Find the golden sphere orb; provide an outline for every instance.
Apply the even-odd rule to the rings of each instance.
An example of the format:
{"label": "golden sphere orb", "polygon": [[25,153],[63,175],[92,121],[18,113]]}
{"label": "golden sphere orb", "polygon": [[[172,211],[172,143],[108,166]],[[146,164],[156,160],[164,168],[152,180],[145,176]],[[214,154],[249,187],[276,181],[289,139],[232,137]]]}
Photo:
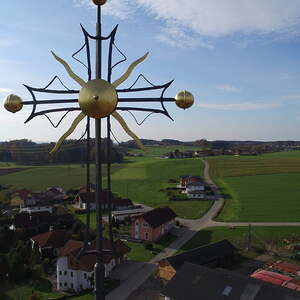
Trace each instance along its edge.
{"label": "golden sphere orb", "polygon": [[185,90],[178,93],[175,98],[177,106],[183,109],[186,109],[190,107],[194,104],[194,96],[189,92]]}
{"label": "golden sphere orb", "polygon": [[22,98],[16,95],[12,94],[11,94],[7,96],[4,101],[4,105],[5,109],[9,111],[10,112],[15,113],[21,110],[23,106],[22,102]]}
{"label": "golden sphere orb", "polygon": [[101,79],[89,80],[85,85],[80,91],[79,96],[79,103],[80,107],[85,114],[90,117],[97,119],[106,117],[112,113],[115,109],[117,105],[118,99],[117,93],[115,87],[107,81]]}
{"label": "golden sphere orb", "polygon": [[92,2],[96,5],[100,5],[100,6],[104,5],[107,1],[108,0],[92,0]]}

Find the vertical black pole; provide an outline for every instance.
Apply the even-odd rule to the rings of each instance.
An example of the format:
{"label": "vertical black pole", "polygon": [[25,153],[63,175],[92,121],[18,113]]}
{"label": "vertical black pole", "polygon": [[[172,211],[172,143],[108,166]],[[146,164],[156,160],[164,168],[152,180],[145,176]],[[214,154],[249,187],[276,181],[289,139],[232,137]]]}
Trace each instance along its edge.
{"label": "vertical black pole", "polygon": [[87,133],[86,158],[86,186],[87,194],[86,213],[86,228],[85,243],[85,247],[87,247],[87,244],[89,240],[90,222],[90,117],[87,117]]}
{"label": "vertical black pole", "polygon": [[113,253],[113,255],[116,260],[116,253],[114,245],[113,233],[112,226],[112,196],[111,189],[112,191],[111,184],[111,146],[112,148],[111,141],[111,129],[110,116],[108,116],[107,119],[107,169],[107,182],[108,202],[108,214],[109,234],[110,242]]}
{"label": "vertical black pole", "polygon": [[[96,300],[105,300],[104,289],[104,281],[105,273],[103,256],[102,245],[103,236],[102,227],[102,217],[101,194],[102,190],[101,149],[101,119],[95,119],[95,132],[96,154],[96,211],[97,233],[96,242],[97,258],[95,266],[95,294]],[[96,79],[101,79],[102,74],[101,73],[102,43],[101,36],[101,7],[99,4],[97,7],[97,14],[96,37],[97,35],[96,44]]]}

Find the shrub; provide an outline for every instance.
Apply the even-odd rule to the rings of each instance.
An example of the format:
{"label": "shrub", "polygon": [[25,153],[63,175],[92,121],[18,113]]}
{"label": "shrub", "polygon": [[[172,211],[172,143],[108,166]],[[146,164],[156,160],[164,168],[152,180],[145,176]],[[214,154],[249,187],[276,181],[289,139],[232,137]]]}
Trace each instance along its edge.
{"label": "shrub", "polygon": [[147,242],[144,244],[144,248],[147,250],[152,250],[153,248],[153,244],[151,242]]}

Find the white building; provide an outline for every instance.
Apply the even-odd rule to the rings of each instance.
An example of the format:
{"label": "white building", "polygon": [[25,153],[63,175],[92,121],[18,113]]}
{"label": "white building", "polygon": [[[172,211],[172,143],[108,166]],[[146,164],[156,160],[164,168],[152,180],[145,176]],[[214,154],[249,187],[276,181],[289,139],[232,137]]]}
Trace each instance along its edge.
{"label": "white building", "polygon": [[28,212],[30,214],[36,212],[48,212],[52,214],[53,210],[53,207],[49,206],[32,206],[28,207],[20,208],[19,212],[21,213],[22,212]]}
{"label": "white building", "polygon": [[[62,291],[67,291],[80,292],[81,290],[90,289],[93,287],[94,270],[94,266],[96,262],[96,255],[83,255],[79,258],[78,255],[84,244],[83,242],[71,240],[67,242],[62,251],[62,255],[57,259],[57,290]],[[113,258],[112,252],[105,252],[104,257],[105,273],[105,277],[107,277],[116,265],[126,261],[127,257],[126,255],[130,250],[121,240],[114,241],[117,259]],[[105,239],[103,241],[103,248],[107,250],[111,250],[111,243]],[[96,245],[95,241],[88,246],[87,251],[94,250],[96,249]]]}
{"label": "white building", "polygon": [[197,191],[192,191],[187,193],[187,197],[191,199],[205,199],[205,192],[201,191],[199,191],[195,190]]}
{"label": "white building", "polygon": [[192,182],[194,183],[190,183],[186,185],[186,193],[191,193],[197,191],[205,191],[205,187],[204,183],[200,182]]}

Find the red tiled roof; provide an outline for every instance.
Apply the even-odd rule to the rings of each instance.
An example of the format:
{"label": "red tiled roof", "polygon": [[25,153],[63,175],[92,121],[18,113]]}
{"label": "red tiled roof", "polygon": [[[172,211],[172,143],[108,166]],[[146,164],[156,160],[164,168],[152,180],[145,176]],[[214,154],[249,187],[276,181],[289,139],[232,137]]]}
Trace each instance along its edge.
{"label": "red tiled roof", "polygon": [[156,208],[145,213],[139,216],[138,218],[142,218],[153,228],[155,228],[174,219],[177,215],[176,214],[173,210],[168,207],[164,207],[162,208]]}
{"label": "red tiled roof", "polygon": [[260,270],[252,274],[250,277],[268,282],[272,283],[276,285],[282,285],[286,282],[291,281],[292,279],[291,277],[287,276],[274,272],[264,270]]}
{"label": "red tiled roof", "polygon": [[293,264],[281,261],[278,261],[276,262],[270,266],[271,268],[288,273],[297,274],[300,270],[300,266],[298,265]]}
{"label": "red tiled roof", "polygon": [[39,244],[41,248],[48,247],[56,248],[60,248],[64,246],[66,243],[68,239],[68,235],[66,231],[62,230],[58,230],[56,231],[52,231],[43,233],[32,237],[31,239]]}
{"label": "red tiled roof", "polygon": [[[96,255],[83,255],[78,259],[79,252],[84,245],[84,242],[72,241],[68,241],[65,246],[62,252],[62,256],[72,256],[76,260],[77,260],[80,266],[80,269],[91,272],[94,268],[96,261]],[[125,245],[121,240],[114,241],[116,253],[117,257],[121,257],[130,251],[130,248]],[[113,257],[112,252],[104,252],[104,263],[109,263]],[[102,246],[103,244],[103,249],[112,250],[111,244],[109,240],[103,239]],[[89,245],[86,250],[87,251],[96,250],[96,241],[92,241]]]}

